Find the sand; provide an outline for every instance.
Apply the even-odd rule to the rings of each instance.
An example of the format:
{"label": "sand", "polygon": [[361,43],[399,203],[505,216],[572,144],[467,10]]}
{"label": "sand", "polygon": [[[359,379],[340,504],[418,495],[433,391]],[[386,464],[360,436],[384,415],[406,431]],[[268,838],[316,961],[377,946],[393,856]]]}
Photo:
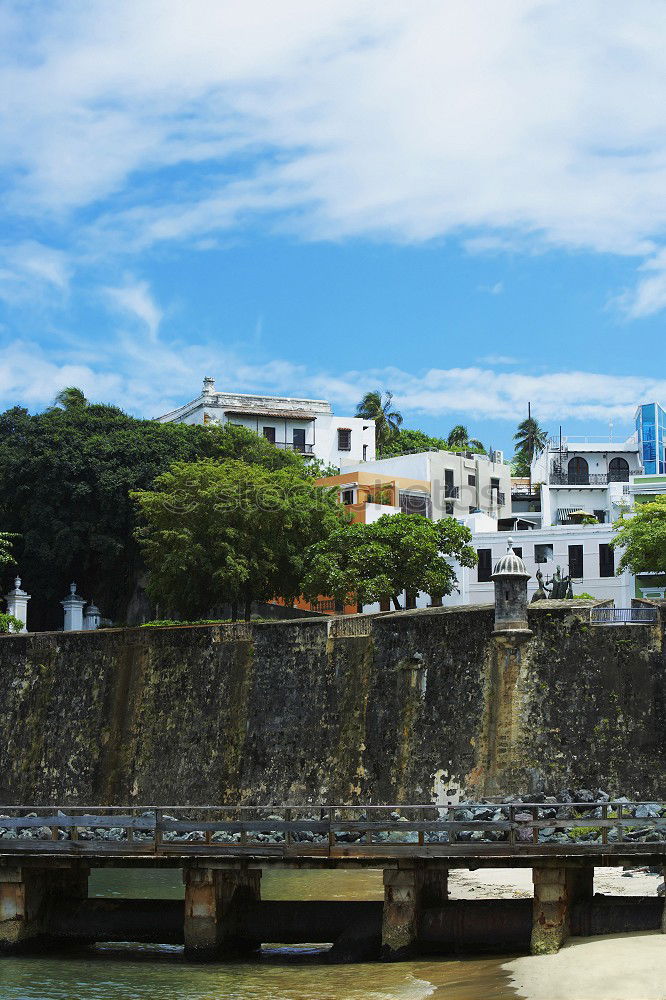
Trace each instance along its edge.
{"label": "sand", "polygon": [[[449,888],[451,898],[466,899],[502,898],[532,897],[532,868],[500,868],[502,869],[451,870],[449,876]],[[662,876],[634,870],[630,875],[623,875],[623,869],[617,867],[599,868],[595,869],[594,891],[614,895],[655,895],[662,880]]]}
{"label": "sand", "polygon": [[630,934],[588,938],[572,938],[556,955],[523,957],[501,966],[511,976],[511,985],[518,996],[527,1000],[666,1000],[666,935],[656,932],[639,932]]}
{"label": "sand", "polygon": [[[666,1000],[666,935],[655,931],[587,938],[571,938],[558,954],[547,956],[525,956],[503,964],[502,969],[509,974],[511,985],[516,995],[524,1000]],[[450,896],[461,899],[532,897],[532,869],[505,869],[451,870],[449,878]],[[662,880],[661,876],[637,870],[625,875],[622,868],[596,868],[594,890],[612,895],[655,895]]]}

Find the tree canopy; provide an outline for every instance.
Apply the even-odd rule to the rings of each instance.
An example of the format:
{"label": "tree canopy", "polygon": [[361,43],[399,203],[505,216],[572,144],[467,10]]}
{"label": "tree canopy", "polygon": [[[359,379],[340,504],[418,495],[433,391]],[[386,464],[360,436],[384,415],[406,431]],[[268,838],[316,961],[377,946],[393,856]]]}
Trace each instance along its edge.
{"label": "tree canopy", "polygon": [[313,597],[321,593],[329,594],[340,602],[357,602],[364,604],[391,599],[396,609],[400,607],[399,595],[405,591],[414,598],[419,590],[437,598],[450,594],[456,587],[456,575],[450,561],[454,559],[464,566],[473,567],[477,560],[476,552],[470,545],[471,532],[451,517],[436,522],[421,516],[400,514],[382,516],[371,524],[342,524],[331,532],[328,537],[313,545],[308,555],[304,589],[306,596]]}
{"label": "tree canopy", "polygon": [[466,451],[478,453],[485,453],[485,448],[479,440],[469,437],[468,430],[461,425],[453,428],[448,437],[431,436],[419,430],[402,428],[380,448],[380,457],[390,457],[405,454],[434,450],[457,451]]}
{"label": "tree canopy", "polygon": [[666,495],[655,496],[653,502],[637,503],[631,516],[623,514],[616,523],[617,533],[611,544],[624,549],[618,567],[618,572],[628,568],[632,573],[666,573]]}
{"label": "tree canopy", "polygon": [[379,389],[372,391],[366,392],[361,400],[357,405],[357,416],[375,421],[375,440],[377,449],[381,451],[389,442],[395,438],[403,421],[402,415],[396,410],[392,409],[393,392],[388,391],[384,393]]}
{"label": "tree canopy", "polygon": [[514,458],[514,470],[516,476],[529,476],[532,462],[534,458],[546,445],[548,438],[548,432],[540,426],[537,420],[532,417],[528,417],[519,423],[514,439],[516,448]]}
{"label": "tree canopy", "polygon": [[193,463],[177,462],[157,479],[153,490],[132,493],[141,513],[137,533],[150,574],[149,591],[159,604],[161,615],[195,618],[209,615],[222,604],[231,603],[234,618],[240,607],[248,619],[252,603],[280,596],[290,601],[302,593],[306,549],[318,540],[325,539],[345,518],[334,491],[320,488],[294,468],[275,470],[235,459],[219,462],[210,459]]}
{"label": "tree canopy", "polygon": [[272,470],[284,468],[305,476],[305,462],[299,455],[278,449],[251,431],[236,426],[206,427],[135,419],[114,406],[80,401],[77,393],[69,389],[62,405],[32,416],[20,406],[0,414],[0,523],[6,531],[19,533],[14,554],[26,587],[31,594],[31,621],[36,629],[60,627],[63,613],[59,604],[72,580],[76,580],[80,593],[98,603],[105,616],[124,621],[129,600],[144,569],[135,537],[136,509],[129,491],[149,489],[156,477],[177,461],[234,458]]}

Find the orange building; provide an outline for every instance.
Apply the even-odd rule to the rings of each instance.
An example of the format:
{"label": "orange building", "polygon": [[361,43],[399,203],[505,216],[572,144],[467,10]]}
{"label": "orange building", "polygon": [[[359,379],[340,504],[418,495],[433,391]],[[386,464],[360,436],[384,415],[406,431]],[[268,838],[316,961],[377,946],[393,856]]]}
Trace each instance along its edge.
{"label": "orange building", "polygon": [[402,512],[430,517],[432,512],[430,482],[402,477],[388,476],[373,472],[354,471],[316,480],[317,485],[339,488],[339,500],[350,514],[354,522],[371,523],[384,514]]}
{"label": "orange building", "polygon": [[[402,477],[393,477],[371,472],[356,471],[318,479],[315,484],[326,487],[339,489],[339,500],[355,523],[372,523],[385,514],[406,513],[431,517],[432,509],[429,482]],[[356,604],[336,608],[335,602],[331,597],[321,596],[315,601],[309,602],[300,598],[293,604],[297,608],[330,614],[354,614],[360,610]],[[280,599],[275,603],[284,603]]]}

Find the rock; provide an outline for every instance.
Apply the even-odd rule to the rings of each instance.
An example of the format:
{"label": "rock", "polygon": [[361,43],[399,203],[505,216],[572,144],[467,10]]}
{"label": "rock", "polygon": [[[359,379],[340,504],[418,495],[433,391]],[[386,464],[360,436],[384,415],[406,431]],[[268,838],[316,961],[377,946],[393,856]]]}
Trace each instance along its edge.
{"label": "rock", "polygon": [[588,789],[582,788],[575,791],[576,801],[580,803],[590,803],[595,801],[595,793]]}
{"label": "rock", "polygon": [[636,807],[632,814],[637,818],[658,818],[660,815],[660,806],[656,803],[645,803]]}
{"label": "rock", "polygon": [[492,821],[495,815],[495,811],[493,808],[489,808],[478,808],[473,811],[473,816],[475,820],[480,821]]}
{"label": "rock", "polygon": [[603,802],[608,802],[610,799],[610,794],[600,789],[597,789],[596,796],[596,801]]}

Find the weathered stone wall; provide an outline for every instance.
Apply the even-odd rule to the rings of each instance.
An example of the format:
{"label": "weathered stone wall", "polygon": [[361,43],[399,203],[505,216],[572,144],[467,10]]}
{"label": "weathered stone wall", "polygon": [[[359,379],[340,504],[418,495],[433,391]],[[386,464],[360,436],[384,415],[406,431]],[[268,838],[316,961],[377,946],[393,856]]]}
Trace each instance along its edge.
{"label": "weathered stone wall", "polygon": [[224,641],[224,630],[209,626],[0,637],[0,802],[207,804],[223,802],[365,801],[377,803],[442,800],[456,793],[504,793],[587,785],[640,796],[666,796],[666,750],[664,732],[666,694],[663,628],[636,626],[591,629],[587,612],[564,601],[530,608],[531,639],[511,653],[493,638],[493,608],[485,607],[405,612],[375,617],[371,635],[329,638],[326,620],[255,624],[252,640]]}

